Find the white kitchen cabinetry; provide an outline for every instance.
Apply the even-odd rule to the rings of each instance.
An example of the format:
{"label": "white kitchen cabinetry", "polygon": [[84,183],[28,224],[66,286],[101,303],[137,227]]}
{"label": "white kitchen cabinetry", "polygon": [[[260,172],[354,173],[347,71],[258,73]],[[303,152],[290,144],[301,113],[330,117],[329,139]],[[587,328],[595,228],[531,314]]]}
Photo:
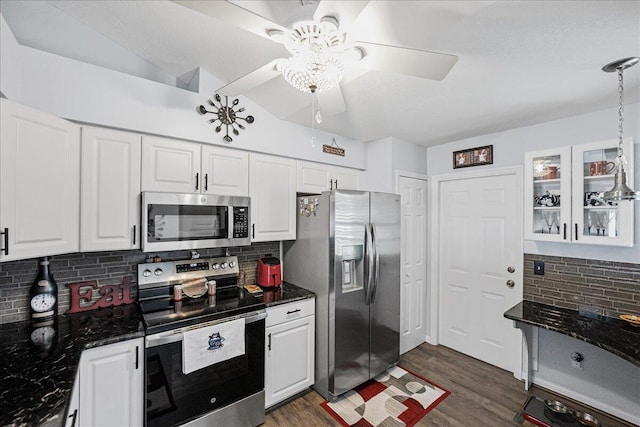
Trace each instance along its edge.
{"label": "white kitchen cabinetry", "polygon": [[274,156],[251,153],[249,157],[249,193],[251,202],[252,242],[287,240],[296,239],[296,162],[293,160]]}
{"label": "white kitchen cabinetry", "polygon": [[[618,143],[616,139],[592,143],[541,151],[525,153],[525,239],[543,241],[571,242],[581,244],[620,246],[633,246],[634,227],[633,220],[633,202],[607,203],[598,200],[598,195],[612,188],[614,183],[615,163]],[[633,140],[629,137],[624,140],[623,149],[629,163],[625,168],[629,183],[633,183]]]}
{"label": "white kitchen cabinetry", "polygon": [[304,390],[313,385],[315,364],[314,358],[315,350],[315,298],[289,303],[267,308],[265,362],[265,406],[269,407],[290,397]]}
{"label": "white kitchen cabinetry", "polygon": [[1,104],[0,173],[0,233],[0,262],[79,251],[79,213],[80,127],[63,119],[2,99]]}
{"label": "white kitchen cabinetry", "polygon": [[65,419],[64,426],[67,427],[79,427],[78,415],[79,417],[79,379],[77,376],[72,387],[71,396],[69,400],[68,408],[67,413],[67,418]]}
{"label": "white kitchen cabinetry", "polygon": [[210,146],[179,140],[147,136],[142,136],[142,168],[141,191],[150,191],[185,193],[197,193],[238,196],[246,196],[248,192],[248,153],[242,151],[222,147]]}
{"label": "white kitchen cabinetry", "polygon": [[248,190],[249,175],[248,164],[248,152],[221,147],[202,145],[202,167],[201,169],[204,182],[202,183],[203,193],[212,194],[236,196],[248,196]]}
{"label": "white kitchen cabinetry", "polygon": [[82,252],[95,251],[136,249],[140,247],[138,234],[140,217],[140,171],[141,135],[103,128],[83,127],[81,149],[81,229],[80,248]]}
{"label": "white kitchen cabinetry", "polygon": [[79,377],[79,386],[80,404],[78,414],[79,426],[142,426],[144,417],[143,397],[144,393],[144,343],[143,339],[139,338],[85,350],[82,354],[78,373]]}
{"label": "white kitchen cabinetry", "polygon": [[303,193],[320,194],[321,192],[336,189],[342,189],[359,190],[360,172],[352,169],[327,165],[313,162],[297,161],[297,191]]}

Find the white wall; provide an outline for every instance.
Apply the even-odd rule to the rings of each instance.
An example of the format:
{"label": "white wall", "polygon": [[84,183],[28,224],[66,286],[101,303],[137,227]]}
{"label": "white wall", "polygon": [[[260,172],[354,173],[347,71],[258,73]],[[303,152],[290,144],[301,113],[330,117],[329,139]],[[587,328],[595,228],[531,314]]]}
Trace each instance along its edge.
{"label": "white wall", "polygon": [[426,176],[427,172],[427,166],[426,159],[427,151],[426,147],[421,146],[393,137],[389,137],[367,143],[366,152],[367,160],[366,165],[367,169],[364,174],[363,185],[363,189],[373,191],[377,191],[393,193],[397,191],[395,182],[397,171],[407,172]]}
{"label": "white wall", "polygon": [[0,92],[7,98],[11,99],[20,97],[21,80],[20,75],[19,46],[13,34],[10,30],[2,15],[0,13]]}
{"label": "white wall", "polygon": [[[427,167],[430,175],[451,174],[465,169],[452,170],[452,153],[457,150],[493,144],[494,154],[494,165],[479,166],[484,170],[515,165],[522,165],[525,152],[557,147],[561,147],[605,140],[617,139],[617,107],[605,110],[492,134],[480,136],[427,148]],[[524,252],[529,253],[592,259],[597,259],[636,263],[640,262],[640,203],[635,202],[635,246],[628,248],[606,247],[565,243],[524,241]],[[640,190],[640,103],[625,106],[625,119],[624,124],[625,136],[633,136],[635,144],[634,149],[635,178],[634,189]]]}
{"label": "white wall", "polygon": [[[209,117],[199,115],[196,110],[197,105],[204,104],[223,83],[200,69],[199,93],[193,92],[96,66],[34,49],[5,42],[5,34],[11,32],[5,22],[1,21],[2,43],[0,53],[0,62],[3,66],[0,89],[8,99],[75,121],[219,145],[223,145],[221,134],[214,134],[214,126],[208,123]],[[339,147],[345,148],[345,157],[340,157],[322,153],[322,144],[330,144],[334,135],[316,130],[317,143],[314,149],[310,145],[311,133],[309,128],[280,120],[244,97],[240,97],[240,106],[246,107],[246,112],[257,119],[237,136],[229,147],[362,169],[365,167],[365,143],[336,136]],[[5,64],[10,71],[5,75]]]}

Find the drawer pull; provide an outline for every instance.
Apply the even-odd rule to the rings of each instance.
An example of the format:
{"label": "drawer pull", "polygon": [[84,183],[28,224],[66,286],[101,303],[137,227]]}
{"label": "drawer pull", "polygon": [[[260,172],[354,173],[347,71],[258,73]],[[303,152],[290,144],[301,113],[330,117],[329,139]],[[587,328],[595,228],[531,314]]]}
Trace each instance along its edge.
{"label": "drawer pull", "polygon": [[298,309],[290,311],[287,311],[286,315],[287,313],[287,315],[292,314],[298,312],[302,311],[300,310],[302,309]]}

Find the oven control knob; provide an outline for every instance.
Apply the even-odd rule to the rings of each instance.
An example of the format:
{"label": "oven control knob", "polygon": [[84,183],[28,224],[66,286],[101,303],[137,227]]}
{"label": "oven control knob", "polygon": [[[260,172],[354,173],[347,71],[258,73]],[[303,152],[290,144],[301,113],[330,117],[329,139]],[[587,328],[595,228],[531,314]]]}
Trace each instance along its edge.
{"label": "oven control knob", "polygon": [[142,274],[143,274],[144,277],[149,277],[151,274],[151,270],[147,269],[145,269]]}
{"label": "oven control knob", "polygon": [[159,268],[157,268],[154,272],[155,275],[158,276],[162,275],[163,274],[163,270]]}
{"label": "oven control knob", "polygon": [[227,267],[227,263],[226,262],[222,262],[224,263],[221,263],[220,267],[223,269],[225,269]]}
{"label": "oven control knob", "polygon": [[229,268],[233,268],[235,265],[236,264],[232,261],[230,261],[228,265],[229,265]]}
{"label": "oven control knob", "polygon": [[214,270],[217,270],[219,266],[218,263],[213,263],[211,268]]}

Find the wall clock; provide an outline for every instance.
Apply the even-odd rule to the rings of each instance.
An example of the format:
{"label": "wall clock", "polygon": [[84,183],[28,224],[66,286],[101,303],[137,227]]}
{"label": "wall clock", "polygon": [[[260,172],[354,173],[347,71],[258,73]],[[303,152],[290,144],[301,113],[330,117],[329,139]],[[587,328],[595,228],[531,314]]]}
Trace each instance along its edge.
{"label": "wall clock", "polygon": [[242,117],[237,114],[244,112],[245,108],[241,107],[236,110],[239,102],[237,98],[229,105],[228,97],[224,96],[224,104],[222,98],[219,94],[215,94],[213,99],[208,99],[208,104],[216,109],[212,111],[206,109],[204,105],[198,106],[198,112],[203,115],[210,113],[216,116],[208,121],[213,124],[220,122],[215,128],[215,132],[218,133],[225,127],[225,135],[222,140],[226,143],[231,143],[233,139],[229,134],[229,128],[235,136],[239,135],[239,129],[245,130],[245,126],[237,121],[242,120],[249,124],[255,121],[254,117],[250,115]]}

